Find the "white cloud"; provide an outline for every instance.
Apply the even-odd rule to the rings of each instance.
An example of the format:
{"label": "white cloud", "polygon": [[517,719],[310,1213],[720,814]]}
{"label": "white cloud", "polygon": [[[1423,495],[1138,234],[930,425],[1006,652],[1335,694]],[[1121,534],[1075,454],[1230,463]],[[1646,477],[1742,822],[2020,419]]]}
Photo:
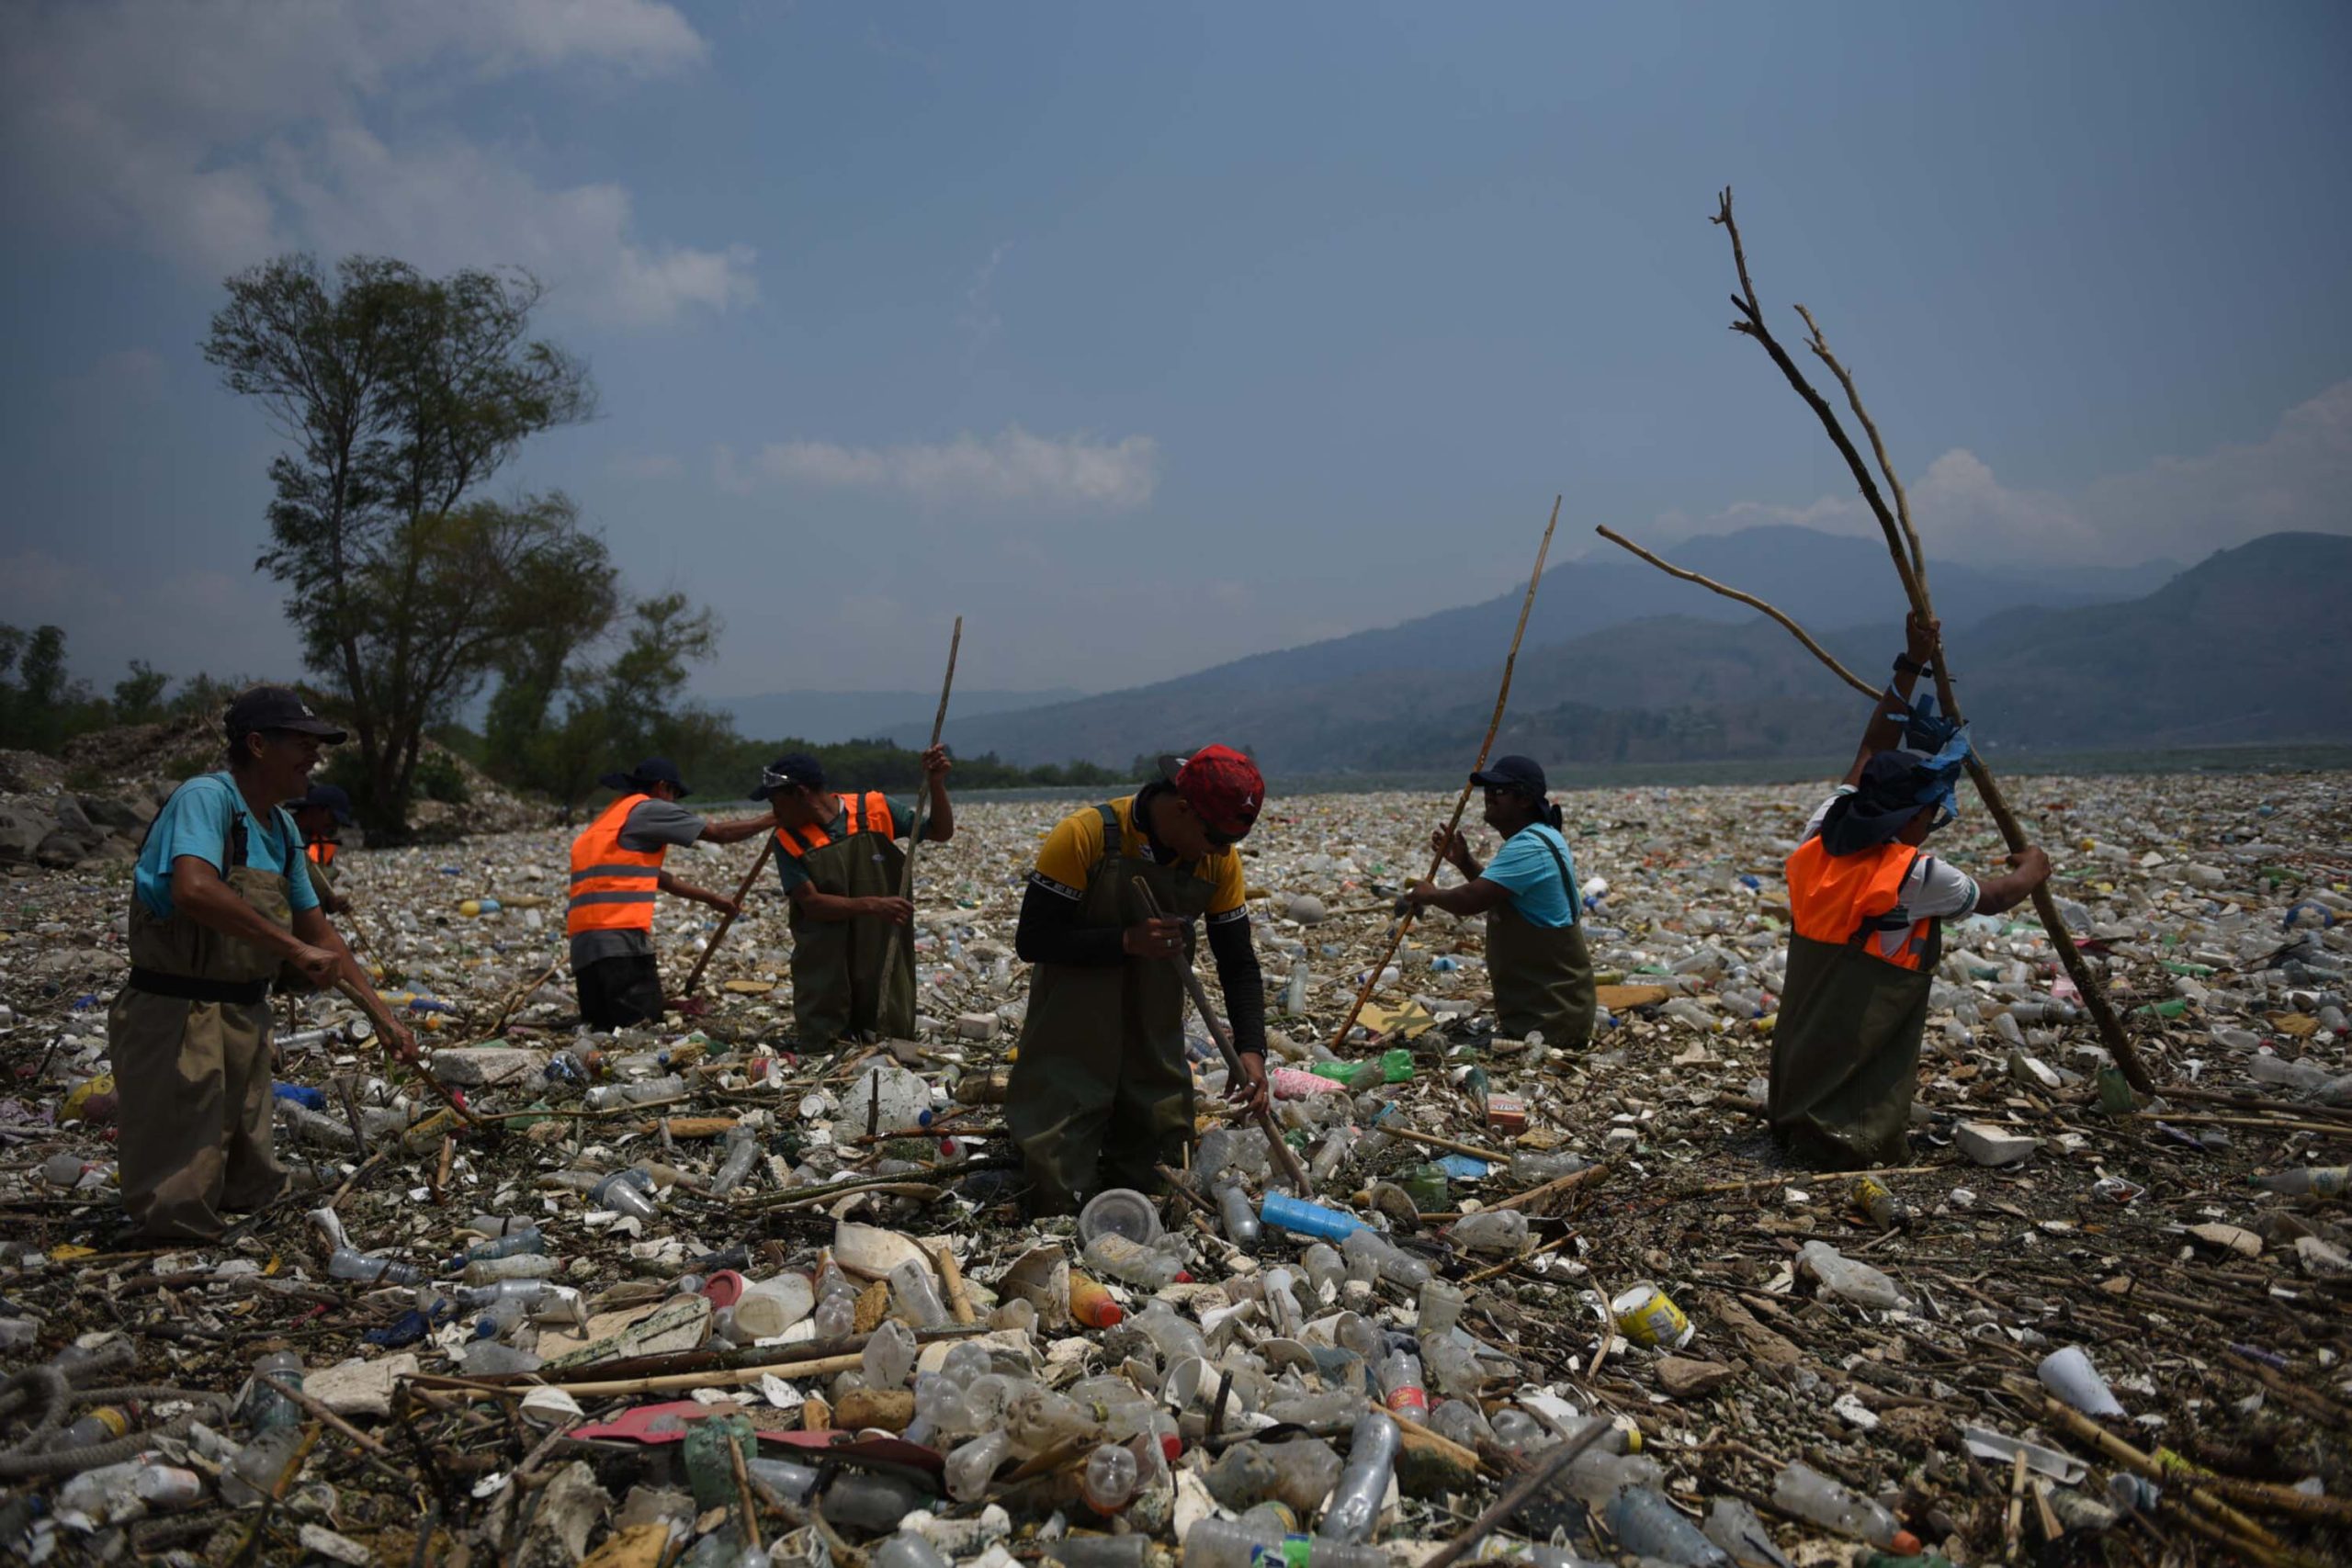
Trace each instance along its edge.
{"label": "white cloud", "polygon": [[[2010,487],[1978,455],[1962,447],[1946,451],[1909,483],[1913,517],[1932,556],[1956,559],[2061,563],[2135,562],[2166,557],[2192,560],[2266,534],[2282,531],[2352,532],[2352,381],[2343,381],[2287,412],[2266,438],[2191,457],[2165,457],[2066,493]],[[1672,512],[1656,521],[1667,539],[1728,533],[1766,524],[1795,524],[1834,533],[1878,537],[1878,528],[1858,496],[1830,495],[1801,506],[1742,501],[1703,518]]]}
{"label": "white cloud", "polygon": [[200,272],[226,273],[288,248],[386,251],[435,271],[461,265],[525,265],[559,287],[559,303],[639,321],[664,320],[691,306],[722,310],[752,298],[750,250],[653,244],[636,236],[628,192],[606,182],[560,187],[541,182],[513,150],[470,142],[449,126],[463,96],[528,73],[650,78],[694,67],[707,48],[676,8],[650,0],[402,0],[392,6],[349,0],[220,0],[173,6],[130,0],[77,0],[18,14],[0,51],[0,137],[7,141],[17,209],[53,213],[83,231],[129,241]]}
{"label": "white cloud", "polygon": [[1014,425],[986,440],[967,433],[944,443],[868,447],[807,440],[766,444],[743,466],[727,447],[718,453],[718,480],[722,487],[743,493],[762,481],[821,488],[889,491],[929,503],[1031,504],[1070,510],[1119,513],[1146,505],[1157,488],[1159,448],[1152,437],[1134,434],[1112,443],[1083,435],[1037,437]]}

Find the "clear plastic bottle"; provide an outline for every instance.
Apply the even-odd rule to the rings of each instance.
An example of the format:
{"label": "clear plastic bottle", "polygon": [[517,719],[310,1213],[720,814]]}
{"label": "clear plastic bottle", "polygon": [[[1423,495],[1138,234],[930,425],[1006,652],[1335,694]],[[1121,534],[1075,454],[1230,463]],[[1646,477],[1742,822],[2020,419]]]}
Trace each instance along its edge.
{"label": "clear plastic bottle", "polygon": [[1475,1400],[1485,1382],[1485,1374],[1476,1351],[1452,1331],[1432,1335],[1424,1329],[1420,1336],[1421,1354],[1431,1387],[1459,1400]]}
{"label": "clear plastic bottle", "polygon": [[1391,1416],[1379,1411],[1366,1411],[1357,1417],[1351,1434],[1347,1461],[1326,1507],[1317,1533],[1323,1538],[1348,1543],[1368,1542],[1375,1529],[1401,1442],[1399,1427]]}
{"label": "clear plastic bottle", "polygon": [[511,1256],[482,1259],[466,1264],[458,1276],[464,1285],[474,1286],[509,1280],[550,1279],[559,1268],[558,1260],[540,1253],[521,1253]]}
{"label": "clear plastic bottle", "polygon": [[269,1379],[297,1390],[302,1389],[305,1368],[300,1355],[289,1349],[279,1349],[261,1355],[254,1363],[252,1397],[246,1412],[249,1427],[256,1432],[300,1425],[304,1416],[297,1403],[270,1386]]}
{"label": "clear plastic bottle", "polygon": [[1400,1348],[1391,1352],[1381,1365],[1379,1382],[1388,1408],[1397,1418],[1418,1425],[1426,1425],[1429,1403],[1419,1359]]}
{"label": "clear plastic bottle", "polygon": [[1327,1243],[1318,1241],[1310,1245],[1303,1255],[1302,1263],[1309,1281],[1318,1297],[1333,1298],[1347,1277],[1346,1264],[1340,1253]]}
{"label": "clear plastic bottle", "polygon": [[823,1491],[818,1508],[829,1522],[876,1534],[896,1529],[901,1518],[927,1502],[925,1495],[910,1483],[894,1477],[861,1472],[843,1472]]}
{"label": "clear plastic bottle", "polygon": [[710,1181],[708,1191],[712,1197],[726,1197],[743,1182],[749,1174],[759,1151],[759,1141],[755,1131],[740,1123],[728,1134],[725,1156]]}
{"label": "clear plastic bottle", "polygon": [[1129,1317],[1128,1323],[1149,1337],[1165,1365],[1170,1365],[1187,1356],[1208,1357],[1208,1345],[1200,1329],[1164,1301],[1155,1299],[1140,1313]]}
{"label": "clear plastic bottle", "polygon": [[589,1090],[583,1097],[583,1106],[589,1110],[603,1110],[682,1097],[685,1092],[684,1080],[677,1075],[670,1074],[659,1077],[621,1084],[603,1085]]}
{"label": "clear plastic bottle", "polygon": [[1185,1534],[1182,1545],[1182,1568],[1250,1568],[1258,1551],[1279,1552],[1286,1533],[1278,1527],[1270,1529],[1263,1519],[1227,1520],[1211,1516],[1196,1520]]}
{"label": "clear plastic bottle", "polygon": [[748,1478],[791,1504],[802,1506],[815,1490],[820,1478],[818,1470],[786,1460],[772,1458],[750,1458],[745,1461]]}
{"label": "clear plastic bottle", "polygon": [[808,1277],[789,1270],[747,1286],[735,1303],[735,1323],[740,1334],[752,1340],[780,1337],[811,1312],[812,1288]]}
{"label": "clear plastic bottle", "polygon": [[1473,1399],[1447,1398],[1440,1401],[1432,1407],[1428,1423],[1431,1430],[1452,1441],[1465,1447],[1474,1447],[1481,1441],[1495,1441],[1495,1434],[1477,1404]]}
{"label": "clear plastic bottle", "polygon": [[1799,1268],[1812,1274],[1825,1291],[1856,1304],[1874,1310],[1889,1310],[1901,1304],[1902,1294],[1890,1278],[1873,1267],[1845,1258],[1826,1242],[1809,1240],[1798,1250]]}
{"label": "clear plastic bottle", "polygon": [[[131,1412],[117,1406],[108,1405],[87,1410],[74,1421],[55,1434],[46,1447],[51,1451],[64,1451],[114,1441],[128,1434],[133,1418]],[[281,1404],[291,1404],[273,1394]],[[256,1389],[256,1397],[266,1391]],[[299,1387],[299,1373],[295,1381]]]}
{"label": "clear plastic bottle", "polygon": [[597,1181],[591,1190],[591,1201],[596,1207],[643,1221],[654,1219],[656,1212],[651,1194],[653,1181],[649,1172],[633,1168],[613,1173]]}
{"label": "clear plastic bottle", "polygon": [[365,1254],[349,1246],[335,1248],[330,1256],[326,1270],[332,1278],[379,1284],[414,1284],[425,1278],[422,1269],[393,1259]]}
{"label": "clear plastic bottle", "polygon": [[1234,1246],[1248,1249],[1254,1248],[1261,1239],[1262,1228],[1241,1179],[1229,1167],[1212,1179],[1212,1188],[1226,1236]]}
{"label": "clear plastic bottle", "polygon": [[945,1465],[945,1484],[949,1496],[959,1503],[972,1503],[983,1495],[996,1470],[1013,1450],[1013,1440],[1009,1431],[1000,1428],[983,1433],[956,1448],[948,1455]]}
{"label": "clear plastic bottle", "polygon": [[930,1268],[914,1258],[905,1258],[889,1270],[888,1280],[893,1299],[901,1310],[915,1320],[919,1326],[929,1330],[950,1325],[952,1316],[940,1296]]}
{"label": "clear plastic bottle", "polygon": [[1087,1244],[1082,1256],[1091,1269],[1142,1289],[1158,1290],[1176,1282],[1184,1274],[1181,1261],[1114,1233],[1104,1232]]}
{"label": "clear plastic bottle", "polygon": [[901,1529],[872,1549],[870,1555],[874,1568],[953,1568],[951,1562],[936,1546],[923,1537],[911,1531]]}
{"label": "clear plastic bottle", "polygon": [[919,1347],[913,1336],[903,1325],[894,1319],[884,1321],[870,1336],[861,1356],[862,1370],[871,1389],[890,1390],[904,1387],[919,1356]]}
{"label": "clear plastic bottle", "polygon": [[1418,1298],[1417,1331],[1425,1342],[1432,1337],[1444,1336],[1456,1325],[1466,1302],[1465,1292],[1449,1281],[1433,1277],[1420,1287]]}
{"label": "clear plastic bottle", "polygon": [[526,1226],[510,1232],[461,1252],[452,1259],[452,1269],[461,1269],[471,1263],[529,1254],[544,1254],[547,1250],[544,1235],[536,1226]]}
{"label": "clear plastic bottle", "polygon": [[1135,1497],[1141,1481],[1137,1458],[1128,1449],[1110,1442],[1098,1446],[1088,1458],[1081,1479],[1080,1495],[1089,1507],[1099,1514],[1107,1516],[1118,1513]]}
{"label": "clear plastic bottle", "polygon": [[1341,1243],[1341,1253],[1348,1261],[1351,1277],[1363,1277],[1359,1270],[1368,1267],[1374,1275],[1394,1284],[1416,1291],[1432,1276],[1428,1264],[1401,1251],[1394,1245],[1367,1228],[1350,1233]]}
{"label": "clear plastic bottle", "polygon": [[1485,1210],[1467,1214],[1453,1224],[1449,1233],[1455,1245],[1476,1252],[1514,1255],[1525,1250],[1529,1241],[1529,1222],[1523,1211],[1514,1210]]}
{"label": "clear plastic bottle", "polygon": [[1649,1486],[1634,1486],[1618,1493],[1605,1506],[1605,1519],[1622,1551],[1687,1568],[1730,1568],[1732,1557],[1711,1540],[1661,1494]]}
{"label": "clear plastic bottle", "polygon": [[1349,1159],[1360,1135],[1352,1123],[1343,1123],[1331,1133],[1314,1156],[1309,1168],[1310,1178],[1318,1184],[1329,1180]]}
{"label": "clear plastic bottle", "polygon": [[1788,1464],[1774,1479],[1772,1504],[1788,1513],[1834,1531],[1893,1551],[1917,1551],[1917,1539],[1903,1529],[1894,1514],[1872,1499],[1865,1497],[1799,1461]]}
{"label": "clear plastic bottle", "polygon": [[2329,1198],[2342,1197],[2352,1189],[2352,1166],[2310,1167],[2286,1170],[2252,1179],[2255,1187],[2272,1192],[2290,1195],[2312,1195]]}

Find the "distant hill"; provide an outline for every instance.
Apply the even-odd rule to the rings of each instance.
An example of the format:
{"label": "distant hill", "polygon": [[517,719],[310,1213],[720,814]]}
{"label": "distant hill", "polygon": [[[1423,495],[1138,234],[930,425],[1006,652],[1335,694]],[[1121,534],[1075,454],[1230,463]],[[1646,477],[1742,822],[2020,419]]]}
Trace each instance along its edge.
{"label": "distant hill", "polygon": [[[836,691],[785,692],[712,700],[712,706],[732,713],[739,734],[759,739],[797,739],[819,744],[836,744],[854,739],[877,738],[895,731],[913,734],[918,744],[926,739],[939,695],[935,689],[928,693],[907,691],[843,692]],[[1079,688],[1057,688],[1032,692],[958,688],[953,693],[952,712],[959,716],[978,717],[1070,701],[1085,695]]]}
{"label": "distant hill", "polygon": [[[2352,619],[2336,611],[2352,591],[2352,537],[2278,534],[2216,556],[2126,603],[2084,603],[2103,582],[2057,581],[2033,590],[1957,568],[1935,567],[1933,584],[1971,716],[1989,746],[2065,749],[2340,739],[2352,735],[2352,684],[2341,677],[2352,647]],[[1136,690],[948,726],[952,742],[1018,761],[1078,757],[1114,766],[1148,751],[1213,738],[1251,748],[1272,773],[1380,771],[1449,766],[1476,749],[1510,626],[1499,601]],[[1612,564],[1570,563],[1547,575],[1545,594],[1566,588],[1600,626],[1538,643],[1543,595],[1520,661],[1501,748],[1566,760],[1651,762],[1822,754],[1849,747],[1859,731],[1858,700],[1770,622],[1635,562],[1642,592]],[[1809,587],[1772,562],[1781,551],[1816,562],[1817,533],[1775,528],[1676,551],[1689,564],[1782,604],[1864,679],[1882,679],[1901,635],[1894,616],[1857,626],[1855,613],[1886,605],[1894,591],[1883,558],[1838,540],[1838,558],[1861,557],[1878,575],[1865,581],[1828,569]],[[1651,579],[1674,591],[1673,615],[1652,613]],[[1823,582],[1844,583],[1848,597],[1825,602]]]}

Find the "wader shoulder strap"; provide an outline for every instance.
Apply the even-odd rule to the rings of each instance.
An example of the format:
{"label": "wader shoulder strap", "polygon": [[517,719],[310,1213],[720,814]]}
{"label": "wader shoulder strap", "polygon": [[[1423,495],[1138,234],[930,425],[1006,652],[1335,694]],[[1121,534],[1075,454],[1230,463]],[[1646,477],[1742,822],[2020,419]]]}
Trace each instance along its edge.
{"label": "wader shoulder strap", "polygon": [[1098,863],[1106,863],[1123,857],[1123,837],[1121,824],[1114,806],[1109,803],[1099,803],[1096,809],[1101,818],[1102,831],[1102,846]]}
{"label": "wader shoulder strap", "polygon": [[1571,925],[1575,923],[1579,910],[1579,902],[1575,877],[1559,848],[1539,835],[1538,840],[1554,860],[1561,876],[1567,900]]}

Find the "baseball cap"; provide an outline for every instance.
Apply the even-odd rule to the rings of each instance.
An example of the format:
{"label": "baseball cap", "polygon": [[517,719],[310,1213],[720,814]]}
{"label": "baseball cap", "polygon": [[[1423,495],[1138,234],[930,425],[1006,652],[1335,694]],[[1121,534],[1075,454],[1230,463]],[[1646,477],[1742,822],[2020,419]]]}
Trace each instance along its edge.
{"label": "baseball cap", "polygon": [[1539,797],[1547,793],[1546,778],[1541,766],[1531,758],[1519,755],[1510,755],[1495,760],[1488,766],[1470,775],[1470,783],[1486,787],[1502,787],[1521,790]]}
{"label": "baseball cap", "polygon": [[322,808],[330,811],[338,824],[351,826],[355,820],[350,797],[344,788],[329,784],[312,783],[304,795],[286,802],[283,807],[290,812],[310,808]]}
{"label": "baseball cap", "polygon": [[1256,763],[1240,752],[1222,745],[1209,745],[1184,759],[1162,758],[1161,765],[1178,793],[1213,833],[1237,840],[1250,832],[1264,801],[1264,782]]}
{"label": "baseball cap", "polygon": [[224,718],[224,728],[232,740],[258,731],[283,730],[313,736],[331,745],[343,743],[348,737],[345,730],[320,717],[294,691],[286,687],[265,685],[248,689],[231,701]]}
{"label": "baseball cap", "polygon": [[652,757],[641,761],[631,772],[607,773],[600,776],[598,782],[603,787],[617,791],[642,790],[653,784],[662,783],[672,784],[682,797],[692,793],[684,784],[675,765],[665,758]]}
{"label": "baseball cap", "polygon": [[780,789],[796,785],[820,792],[826,787],[826,779],[821,762],[813,756],[804,753],[787,753],[776,758],[763,769],[761,785],[753,791],[752,799],[769,799]]}

